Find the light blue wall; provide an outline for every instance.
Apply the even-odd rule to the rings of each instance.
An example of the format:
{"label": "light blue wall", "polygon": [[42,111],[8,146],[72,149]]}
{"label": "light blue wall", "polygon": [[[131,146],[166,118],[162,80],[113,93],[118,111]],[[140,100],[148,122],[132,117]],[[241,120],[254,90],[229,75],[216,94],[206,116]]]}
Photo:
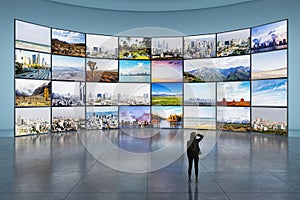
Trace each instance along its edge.
{"label": "light blue wall", "polygon": [[83,8],[71,6],[61,5],[40,0],[6,0],[0,2],[0,65],[1,69],[0,78],[0,92],[1,96],[0,111],[1,115],[0,122],[0,130],[9,130],[13,129],[14,95],[14,80],[13,76],[14,56],[14,19],[19,19],[47,26],[80,31],[90,33],[98,33],[112,35],[134,28],[145,27],[160,27],[172,29],[190,35],[219,32],[249,27],[284,19],[289,19],[289,129],[300,129],[300,108],[299,104],[300,100],[299,84],[300,66],[298,67],[300,38],[299,34],[300,30],[300,14],[299,10],[300,4],[300,0],[259,0],[252,2],[218,8],[180,12],[120,12]]}

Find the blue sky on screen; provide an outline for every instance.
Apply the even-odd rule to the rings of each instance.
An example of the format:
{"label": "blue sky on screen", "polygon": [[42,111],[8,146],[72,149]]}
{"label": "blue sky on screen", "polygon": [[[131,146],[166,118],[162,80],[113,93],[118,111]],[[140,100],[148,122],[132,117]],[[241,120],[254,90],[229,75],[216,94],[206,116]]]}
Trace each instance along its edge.
{"label": "blue sky on screen", "polygon": [[250,101],[250,81],[245,81],[241,82],[219,82],[217,85],[217,101],[222,101],[223,98],[226,98],[227,101],[231,101],[233,100],[238,101],[242,98],[244,98],[245,101]]}
{"label": "blue sky on screen", "polygon": [[52,55],[52,66],[70,67],[86,68],[85,67],[85,58],[75,57],[66,56]]}
{"label": "blue sky on screen", "polygon": [[66,42],[70,44],[74,44],[85,43],[85,34],[82,33],[69,31],[57,29],[52,29],[52,39],[58,39],[58,40]]}
{"label": "blue sky on screen", "polygon": [[152,86],[152,94],[158,94],[162,93],[173,94],[182,94],[182,84],[180,83],[153,83]]}
{"label": "blue sky on screen", "polygon": [[120,60],[119,63],[119,69],[120,73],[126,74],[133,73],[146,73],[150,74],[150,61],[131,60]]}
{"label": "blue sky on screen", "polygon": [[279,106],[286,106],[287,104],[287,80],[285,79],[275,79],[273,80],[265,80],[253,81],[252,84],[252,105],[256,105]]}
{"label": "blue sky on screen", "polygon": [[272,38],[275,38],[280,40],[287,39],[287,21],[285,20],[283,21],[277,22],[269,24],[256,27],[252,28],[252,48],[253,47],[255,43],[253,41],[255,40],[259,40],[261,44],[262,43],[267,42],[272,40]]}
{"label": "blue sky on screen", "polygon": [[242,66],[246,67],[250,67],[250,55],[245,55],[243,56],[225,57],[219,58],[201,59],[189,60],[185,60],[184,65],[184,71],[191,71],[196,69],[205,68],[203,67],[212,68],[220,68],[225,69]]}

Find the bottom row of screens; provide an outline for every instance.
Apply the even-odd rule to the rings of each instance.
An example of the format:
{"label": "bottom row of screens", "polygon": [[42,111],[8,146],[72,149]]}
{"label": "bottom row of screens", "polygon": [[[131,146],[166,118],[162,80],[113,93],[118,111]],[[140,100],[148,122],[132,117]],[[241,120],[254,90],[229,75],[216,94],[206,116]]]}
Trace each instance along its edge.
{"label": "bottom row of screens", "polygon": [[167,106],[117,106],[113,107],[56,107],[52,108],[52,113],[50,107],[26,108],[15,108],[15,132],[16,136],[51,132],[74,131],[84,129],[89,130],[137,127],[136,128],[150,127],[157,128],[181,128],[222,130],[235,131],[253,131],[283,135],[287,135],[287,108],[239,107],[219,107]]}

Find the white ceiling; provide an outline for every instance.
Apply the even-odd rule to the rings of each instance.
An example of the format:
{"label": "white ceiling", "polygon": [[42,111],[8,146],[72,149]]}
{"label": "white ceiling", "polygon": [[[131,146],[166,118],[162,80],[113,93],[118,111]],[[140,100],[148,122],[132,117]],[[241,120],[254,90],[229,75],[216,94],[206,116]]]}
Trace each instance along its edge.
{"label": "white ceiling", "polygon": [[43,0],[45,1],[49,1],[57,3],[70,5],[84,7],[100,9],[112,10],[123,11],[182,11],[187,10],[202,9],[230,5],[247,2],[256,0]]}

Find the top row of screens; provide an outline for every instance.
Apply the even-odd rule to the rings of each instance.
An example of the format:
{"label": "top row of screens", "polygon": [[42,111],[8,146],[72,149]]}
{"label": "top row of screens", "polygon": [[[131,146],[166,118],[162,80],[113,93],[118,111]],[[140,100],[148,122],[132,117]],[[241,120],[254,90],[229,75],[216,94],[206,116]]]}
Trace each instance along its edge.
{"label": "top row of screens", "polygon": [[219,57],[241,55],[247,55],[247,54],[287,48],[287,20],[264,25],[252,28],[215,34],[181,37],[162,37],[158,38],[140,37],[117,37],[92,34],[88,34],[45,27],[16,20],[16,33],[15,37],[16,43],[16,48],[31,50],[61,55],[65,55],[81,57],[119,59],[188,59],[193,59]]}

